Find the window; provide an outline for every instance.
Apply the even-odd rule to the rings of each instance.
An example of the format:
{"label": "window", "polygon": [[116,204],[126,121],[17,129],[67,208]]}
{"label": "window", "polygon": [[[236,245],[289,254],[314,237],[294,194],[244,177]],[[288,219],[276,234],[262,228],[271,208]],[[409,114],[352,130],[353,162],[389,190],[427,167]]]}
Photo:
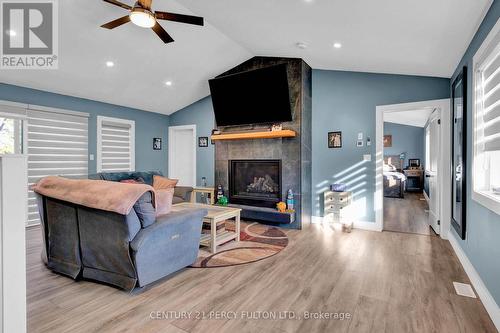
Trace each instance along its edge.
{"label": "window", "polygon": [[23,150],[25,127],[26,113],[26,109],[2,104],[0,107],[0,154],[22,154]]}
{"label": "window", "polygon": [[97,121],[97,172],[112,172],[135,171],[135,122],[131,120],[98,116]]}
{"label": "window", "polygon": [[473,199],[500,215],[500,97],[500,20],[492,30],[479,49],[473,59],[473,73],[474,77],[473,90],[473,148],[474,152],[473,163]]}
{"label": "window", "polygon": [[[46,109],[42,108],[36,110],[31,108],[27,109],[28,121],[28,184],[31,186],[45,176],[55,175],[70,178],[87,178],[88,174],[88,114],[62,110]],[[28,225],[39,224],[39,218],[36,197],[33,191],[28,190]]]}

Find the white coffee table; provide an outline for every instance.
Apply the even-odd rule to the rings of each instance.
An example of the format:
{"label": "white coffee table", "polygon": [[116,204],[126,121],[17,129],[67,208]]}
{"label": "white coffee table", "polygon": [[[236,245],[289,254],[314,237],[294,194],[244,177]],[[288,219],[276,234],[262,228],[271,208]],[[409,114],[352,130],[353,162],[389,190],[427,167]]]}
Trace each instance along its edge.
{"label": "white coffee table", "polygon": [[[205,209],[209,212],[204,218],[203,222],[211,224],[211,230],[210,234],[202,234],[200,241],[200,245],[209,246],[212,253],[217,253],[217,246],[218,246],[231,240],[240,241],[240,217],[241,209],[231,207],[217,206],[195,203],[185,203],[174,204],[171,211],[180,211],[194,209]],[[216,229],[217,223],[230,219],[235,219],[235,231],[227,231],[227,230],[220,234],[216,234]]]}

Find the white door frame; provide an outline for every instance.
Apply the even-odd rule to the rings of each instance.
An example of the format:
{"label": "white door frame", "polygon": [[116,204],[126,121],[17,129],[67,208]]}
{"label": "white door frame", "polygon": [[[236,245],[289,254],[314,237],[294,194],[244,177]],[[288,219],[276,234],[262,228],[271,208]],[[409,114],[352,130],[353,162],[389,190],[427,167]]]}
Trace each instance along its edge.
{"label": "white door frame", "polygon": [[175,131],[186,130],[192,130],[193,136],[193,141],[194,143],[192,151],[192,156],[194,164],[193,167],[193,173],[192,186],[196,186],[197,182],[196,183],[197,175],[197,170],[196,163],[197,165],[196,155],[197,143],[196,125],[169,126],[168,135],[168,173],[170,178],[172,168],[173,168],[172,162],[175,157],[170,155],[173,151],[172,147],[173,143],[172,136]]}
{"label": "white door frame", "polygon": [[450,99],[442,99],[440,100],[435,100],[388,105],[376,106],[376,188],[374,198],[374,202],[376,222],[376,229],[382,232],[384,225],[383,218],[383,157],[384,113],[389,112],[397,112],[414,110],[419,109],[439,109],[441,113],[441,129],[440,134],[441,152],[439,162],[439,171],[441,174],[438,178],[438,186],[440,194],[440,204],[441,238],[448,239],[448,233],[450,229],[451,209],[451,199],[450,195],[451,181],[450,167],[451,153],[451,126],[450,103]]}

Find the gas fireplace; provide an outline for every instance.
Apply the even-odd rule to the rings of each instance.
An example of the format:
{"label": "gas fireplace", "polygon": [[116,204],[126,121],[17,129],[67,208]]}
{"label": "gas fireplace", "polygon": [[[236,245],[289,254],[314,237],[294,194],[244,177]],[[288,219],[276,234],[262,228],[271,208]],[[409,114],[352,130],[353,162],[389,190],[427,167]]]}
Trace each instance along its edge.
{"label": "gas fireplace", "polygon": [[230,160],[228,169],[229,173],[229,200],[231,203],[238,204],[262,207],[275,207],[277,203],[281,201],[281,160]]}

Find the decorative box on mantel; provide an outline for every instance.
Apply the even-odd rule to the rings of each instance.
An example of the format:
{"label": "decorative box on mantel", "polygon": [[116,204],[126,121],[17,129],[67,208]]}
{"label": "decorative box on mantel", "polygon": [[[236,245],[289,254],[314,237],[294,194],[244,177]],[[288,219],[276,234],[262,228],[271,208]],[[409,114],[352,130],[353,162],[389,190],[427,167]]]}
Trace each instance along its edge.
{"label": "decorative box on mantel", "polygon": [[277,211],[274,203],[273,207],[258,204],[242,207],[241,216],[251,219],[262,220],[285,227],[300,229],[303,223],[309,223],[312,215],[311,167],[312,119],[312,70],[302,59],[294,58],[260,57],[254,57],[220,75],[224,76],[286,63],[292,116],[292,121],[282,123],[282,131],[269,131],[270,124],[256,124],[226,127],[218,126],[219,134],[213,136],[215,147],[215,184],[223,186],[226,194],[229,188],[230,161],[239,160],[281,160],[281,182],[279,200],[285,201],[288,189],[292,189],[294,194],[294,206],[295,214],[284,214]]}

